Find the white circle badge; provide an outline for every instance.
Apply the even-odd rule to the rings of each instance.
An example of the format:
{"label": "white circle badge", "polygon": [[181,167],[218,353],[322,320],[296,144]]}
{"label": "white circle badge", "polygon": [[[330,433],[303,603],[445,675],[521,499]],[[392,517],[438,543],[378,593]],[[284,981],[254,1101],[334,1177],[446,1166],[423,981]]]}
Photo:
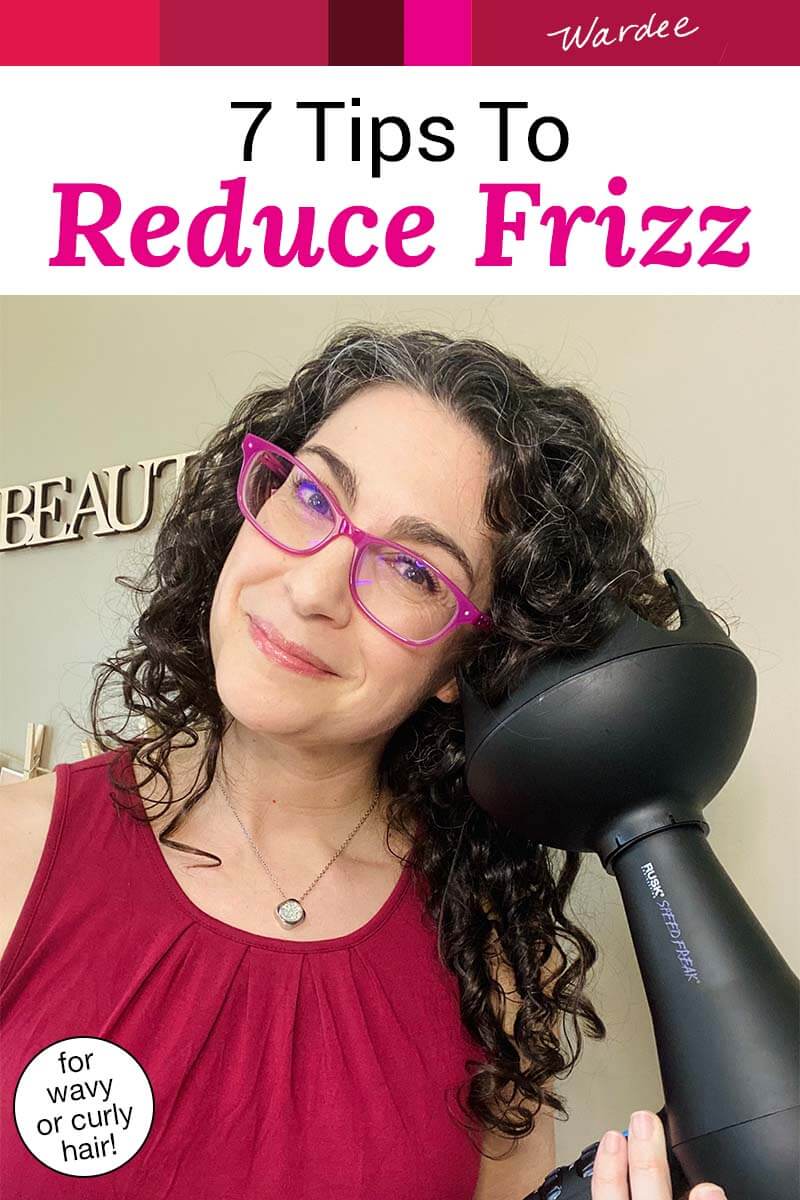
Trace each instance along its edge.
{"label": "white circle badge", "polygon": [[41,1163],[63,1174],[82,1178],[110,1173],[129,1161],[143,1145],[151,1128],[154,1111],[153,1089],[143,1068],[129,1052],[113,1042],[98,1037],[77,1037],[56,1041],[33,1057],[20,1075],[14,1094],[14,1115],[19,1135],[28,1149]]}

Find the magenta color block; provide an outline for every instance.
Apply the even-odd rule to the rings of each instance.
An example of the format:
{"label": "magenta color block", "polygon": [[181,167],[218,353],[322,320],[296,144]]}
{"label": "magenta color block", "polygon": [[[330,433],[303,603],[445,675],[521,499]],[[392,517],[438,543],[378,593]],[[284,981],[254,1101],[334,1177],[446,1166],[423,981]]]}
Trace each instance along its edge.
{"label": "magenta color block", "polygon": [[0,65],[77,65],[154,65],[158,63],[159,0],[119,0],[113,4],[105,0],[83,0],[75,5],[61,0],[39,0],[36,4],[19,1],[4,5],[0,21]]}
{"label": "magenta color block", "polygon": [[472,60],[472,0],[439,0],[435,3],[430,0],[405,0],[404,33],[404,65],[469,65]]}
{"label": "magenta color block", "polygon": [[328,65],[328,0],[292,0],[283,4],[273,0],[169,0],[161,0],[161,41],[160,60],[162,64],[195,65]]}

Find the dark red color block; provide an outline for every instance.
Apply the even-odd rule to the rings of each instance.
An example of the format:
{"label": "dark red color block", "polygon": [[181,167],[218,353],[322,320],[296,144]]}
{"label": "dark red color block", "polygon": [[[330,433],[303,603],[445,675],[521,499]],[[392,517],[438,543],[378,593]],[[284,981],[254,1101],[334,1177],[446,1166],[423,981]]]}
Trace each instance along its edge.
{"label": "dark red color block", "polygon": [[286,0],[285,4],[271,0],[161,0],[161,63],[167,65],[328,65],[328,0]]}
{"label": "dark red color block", "polygon": [[331,65],[402,65],[404,61],[404,28],[402,0],[330,0],[329,7],[330,36],[329,45],[329,60]]}
{"label": "dark red color block", "polygon": [[37,0],[36,4],[17,0],[13,3],[4,4],[0,21],[0,62],[4,65],[154,65],[158,63],[158,0],[120,0],[112,4],[105,0],[83,0],[78,4],[66,3],[62,0]]}
{"label": "dark red color block", "polygon": [[[693,0],[638,3],[634,0],[563,0],[557,3],[539,3],[535,0],[473,0],[473,65],[796,65],[800,56],[800,5],[782,0],[766,0],[753,7],[731,5],[728,0]],[[581,43],[595,20],[594,37],[605,27],[614,44],[593,46],[591,36],[581,49],[575,43],[566,53],[562,47],[563,34],[553,38],[547,35],[566,26],[581,26]],[[647,26],[656,31],[663,20],[670,26],[660,37],[641,34],[637,42],[633,27],[619,41],[620,25]],[[675,36],[674,25],[683,17],[688,18],[681,31],[699,27],[691,36]]]}

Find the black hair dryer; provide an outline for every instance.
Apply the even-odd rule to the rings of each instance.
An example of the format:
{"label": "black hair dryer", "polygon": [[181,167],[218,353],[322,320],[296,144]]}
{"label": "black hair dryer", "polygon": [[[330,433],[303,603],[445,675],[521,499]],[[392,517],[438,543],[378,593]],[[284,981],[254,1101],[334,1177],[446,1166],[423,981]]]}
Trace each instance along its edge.
{"label": "black hair dryer", "polygon": [[[598,853],[606,871],[618,880],[652,1019],[664,1096],[663,1121],[675,1200],[702,1180],[723,1186],[729,1200],[797,1200],[800,1195],[800,983],[711,850],[702,811],[732,774],[749,736],[755,711],[756,681],[754,667],[672,569],[663,573],[677,600],[682,624],[672,631],[656,627],[619,602],[620,623],[598,648],[543,659],[499,706],[489,709],[461,679],[466,747],[466,783],[473,800],[499,822],[550,848]],[[596,1142],[568,1166],[561,1166],[524,1200],[589,1199]]]}

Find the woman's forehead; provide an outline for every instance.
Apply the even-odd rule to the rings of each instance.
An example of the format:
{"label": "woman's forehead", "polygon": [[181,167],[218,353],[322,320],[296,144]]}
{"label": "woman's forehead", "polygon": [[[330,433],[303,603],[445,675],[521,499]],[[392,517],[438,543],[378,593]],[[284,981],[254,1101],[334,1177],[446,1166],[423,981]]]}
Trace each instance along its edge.
{"label": "woman's forehead", "polygon": [[468,423],[433,399],[404,385],[388,383],[368,386],[349,399],[327,417],[306,441],[306,446],[321,441],[338,451],[343,458],[348,451],[353,457],[352,466],[368,477],[370,465],[380,464],[381,470],[395,465],[424,484],[434,483],[444,475],[452,485],[454,475],[469,483],[472,489],[485,480],[489,470],[490,450],[484,440]]}
{"label": "woman's forehead", "polygon": [[[491,561],[491,536],[483,521],[483,506],[491,459],[490,450],[481,437],[463,421],[428,398],[399,385],[387,385],[362,391],[341,406],[309,437],[298,455],[327,482],[338,483],[336,490],[344,505],[382,521],[406,515],[434,523],[462,546],[472,564],[479,587]],[[341,468],[331,460],[331,454],[341,462]]]}

